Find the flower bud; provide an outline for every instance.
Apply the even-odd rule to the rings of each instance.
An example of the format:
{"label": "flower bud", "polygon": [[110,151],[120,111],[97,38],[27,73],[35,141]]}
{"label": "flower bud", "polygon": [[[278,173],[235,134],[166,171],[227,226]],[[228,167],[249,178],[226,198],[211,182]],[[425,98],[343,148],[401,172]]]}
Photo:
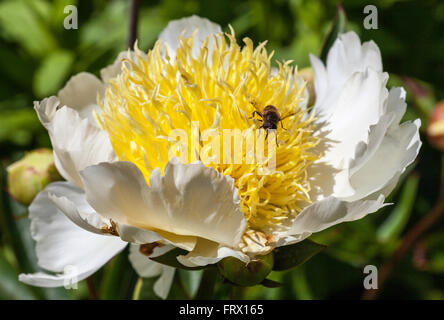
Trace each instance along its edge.
{"label": "flower bud", "polygon": [[274,261],[273,253],[270,253],[264,256],[258,256],[256,259],[251,261],[247,264],[233,257],[229,257],[225,258],[218,263],[218,267],[221,274],[227,279],[231,282],[237,285],[242,286],[251,286],[256,285],[262,282],[271,271],[273,267]]}
{"label": "flower bud", "polygon": [[444,151],[444,100],[438,102],[432,111],[429,120],[427,128],[427,134],[430,144],[439,150]]}
{"label": "flower bud", "polygon": [[11,196],[17,201],[25,205],[29,205],[37,194],[49,183],[55,181],[62,180],[62,178],[58,172],[54,164],[53,152],[49,149],[37,149],[27,153],[22,159],[12,164],[7,168],[8,174],[8,189]]}

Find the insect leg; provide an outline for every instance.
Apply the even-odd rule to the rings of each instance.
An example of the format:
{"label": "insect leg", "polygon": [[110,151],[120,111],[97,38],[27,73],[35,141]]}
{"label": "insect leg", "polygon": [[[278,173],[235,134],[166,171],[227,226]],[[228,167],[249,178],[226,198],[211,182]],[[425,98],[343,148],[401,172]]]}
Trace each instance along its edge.
{"label": "insect leg", "polygon": [[256,114],[262,118],[262,115],[259,111],[255,110],[255,112],[254,110],[250,119],[253,119],[255,114]]}

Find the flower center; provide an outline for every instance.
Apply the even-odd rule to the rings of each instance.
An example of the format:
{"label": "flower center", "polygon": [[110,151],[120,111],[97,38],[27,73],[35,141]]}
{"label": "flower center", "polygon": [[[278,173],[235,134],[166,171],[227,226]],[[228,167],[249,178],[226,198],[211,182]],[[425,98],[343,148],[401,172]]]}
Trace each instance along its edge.
{"label": "flower center", "polygon": [[[264,42],[255,48],[249,38],[244,39],[245,46],[241,48],[236,42],[234,34],[221,34],[207,38],[196,55],[193,51],[194,37],[182,38],[174,60],[168,57],[160,40],[146,56],[136,48],[133,57],[123,63],[121,74],[109,82],[101,108],[101,114],[96,117],[101,127],[108,132],[114,149],[119,159],[132,162],[142,171],[148,183],[152,170],[158,166],[162,171],[172,155],[181,156],[182,161],[189,162],[198,160],[220,172],[233,178],[238,191],[241,209],[248,223],[249,228],[266,232],[271,227],[282,225],[285,220],[293,217],[310,202],[309,194],[310,188],[306,169],[321,156],[313,150],[320,140],[313,133],[315,129],[312,116],[301,105],[304,98],[305,85],[289,62],[279,64],[278,72],[272,72],[270,60],[273,54],[267,54]],[[257,142],[264,130],[255,130],[262,126],[266,128],[268,118],[276,128],[276,136],[270,134],[266,139],[279,142],[274,151],[275,169],[271,171],[262,170],[268,166],[269,162],[246,161],[252,151],[247,148],[249,136],[246,132],[260,131],[254,136]],[[223,133],[229,130],[242,133],[238,137],[243,148],[235,149],[236,141],[227,149],[222,142]],[[269,105],[275,106],[279,115],[267,118],[263,110]],[[179,143],[170,136],[179,130],[186,135],[185,143]],[[218,148],[225,154],[223,159],[203,155],[215,155]],[[236,158],[235,150],[240,150],[239,161],[225,161],[231,156]],[[265,142],[265,152],[271,150]],[[254,111],[261,113],[262,119],[257,113],[252,117]],[[218,138],[220,144],[213,144]],[[213,143],[206,144],[206,139]]]}

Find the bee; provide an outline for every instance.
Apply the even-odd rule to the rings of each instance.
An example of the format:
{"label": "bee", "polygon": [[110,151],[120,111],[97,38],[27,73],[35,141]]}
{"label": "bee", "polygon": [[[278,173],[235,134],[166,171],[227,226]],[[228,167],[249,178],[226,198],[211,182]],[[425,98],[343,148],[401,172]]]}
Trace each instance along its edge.
{"label": "bee", "polygon": [[[267,139],[270,130],[276,130],[280,122],[282,129],[287,130],[283,127],[282,120],[283,120],[295,114],[296,113],[291,113],[285,116],[281,116],[281,115],[276,107],[272,105],[267,105],[262,111],[256,110],[252,113],[252,119],[256,114],[261,118],[262,124],[259,128],[263,128],[266,132],[266,137]],[[255,108],[257,109],[256,104],[252,103]]]}

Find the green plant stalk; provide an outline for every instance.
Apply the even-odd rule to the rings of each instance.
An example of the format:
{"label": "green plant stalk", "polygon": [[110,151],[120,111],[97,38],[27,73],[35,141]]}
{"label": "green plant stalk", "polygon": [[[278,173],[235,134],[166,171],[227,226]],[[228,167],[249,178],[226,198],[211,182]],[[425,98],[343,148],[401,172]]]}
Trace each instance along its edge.
{"label": "green plant stalk", "polygon": [[230,298],[233,300],[242,300],[244,299],[244,295],[246,287],[244,287],[233,285],[232,288]]}
{"label": "green plant stalk", "polygon": [[195,298],[197,300],[210,300],[213,298],[214,290],[218,274],[218,270],[216,267],[212,266],[205,269],[201,280],[197,294]]}
{"label": "green plant stalk", "polygon": [[113,258],[111,262],[106,267],[104,276],[100,284],[99,292],[98,292],[100,299],[107,300],[115,300],[126,299],[131,297],[138,278],[128,259],[128,249],[124,249],[120,254]]}
{"label": "green plant stalk", "polygon": [[377,237],[379,241],[384,242],[388,242],[396,239],[400,235],[407,223],[413,208],[417,194],[419,178],[417,175],[413,174],[414,175],[409,176],[402,191],[399,203],[394,209],[391,214],[384,222],[379,229],[377,233]]}

